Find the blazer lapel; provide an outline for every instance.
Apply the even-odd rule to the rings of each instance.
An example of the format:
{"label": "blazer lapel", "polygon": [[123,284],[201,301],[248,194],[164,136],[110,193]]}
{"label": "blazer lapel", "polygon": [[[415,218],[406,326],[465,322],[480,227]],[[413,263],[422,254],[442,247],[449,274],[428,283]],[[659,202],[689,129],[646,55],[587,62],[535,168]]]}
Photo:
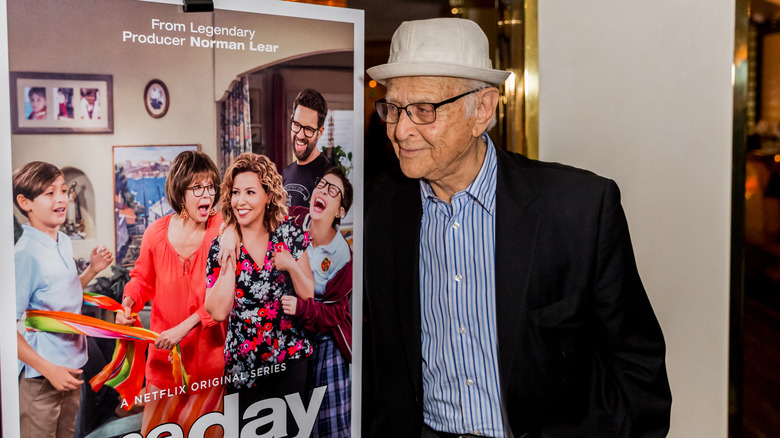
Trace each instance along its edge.
{"label": "blazer lapel", "polygon": [[519,318],[526,303],[525,298],[527,293],[538,229],[538,213],[534,203],[535,197],[520,164],[516,160],[526,159],[511,156],[497,148],[497,156],[498,160],[495,231],[496,245],[496,270],[495,274],[496,292],[497,337],[500,377],[503,398],[510,377],[513,361],[516,356],[517,341],[522,330],[523,318]]}
{"label": "blazer lapel", "polygon": [[402,188],[393,199],[393,235],[394,263],[396,275],[396,294],[400,325],[399,330],[406,349],[406,356],[415,387],[420,398],[422,394],[422,388],[421,363],[422,359],[421,346],[421,318],[419,286],[419,241],[422,206],[418,184],[408,184]]}

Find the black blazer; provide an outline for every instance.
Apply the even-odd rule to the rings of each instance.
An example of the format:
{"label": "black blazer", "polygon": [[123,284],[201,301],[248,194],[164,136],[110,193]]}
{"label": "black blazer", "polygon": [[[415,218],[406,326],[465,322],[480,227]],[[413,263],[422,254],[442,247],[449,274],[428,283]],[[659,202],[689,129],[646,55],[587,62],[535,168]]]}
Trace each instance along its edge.
{"label": "black blazer", "polygon": [[[579,169],[531,160],[522,156],[497,150],[498,161],[496,215],[496,303],[501,399],[508,429],[516,437],[665,437],[669,427],[671,399],[665,365],[665,346],[662,334],[638,274],[616,183]],[[419,182],[399,175],[369,186],[365,219],[363,428],[364,436],[420,437],[423,422],[419,274],[419,231],[422,213]]]}

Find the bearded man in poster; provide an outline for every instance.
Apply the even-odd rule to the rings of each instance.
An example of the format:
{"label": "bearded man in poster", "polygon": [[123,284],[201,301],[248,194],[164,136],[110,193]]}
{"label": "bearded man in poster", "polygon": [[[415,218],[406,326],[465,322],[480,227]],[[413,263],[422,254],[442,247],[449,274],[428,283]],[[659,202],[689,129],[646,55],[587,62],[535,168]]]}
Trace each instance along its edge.
{"label": "bearded man in poster", "polygon": [[317,143],[324,132],[324,124],[328,109],[326,101],[318,91],[309,88],[301,91],[295,99],[290,125],[293,151],[297,161],[292,163],[283,170],[282,175],[284,188],[288,195],[287,200],[288,207],[295,206],[309,206],[309,201],[317,179],[323,175],[333,164],[330,159],[321,153],[317,147]]}

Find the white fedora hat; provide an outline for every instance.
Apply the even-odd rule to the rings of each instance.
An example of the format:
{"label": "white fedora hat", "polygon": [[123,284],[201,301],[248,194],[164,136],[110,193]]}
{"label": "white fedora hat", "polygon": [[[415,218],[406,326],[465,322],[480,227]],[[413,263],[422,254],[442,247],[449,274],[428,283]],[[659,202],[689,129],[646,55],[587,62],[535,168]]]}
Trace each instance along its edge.
{"label": "white fedora hat", "polygon": [[489,55],[489,47],[487,37],[478,25],[470,20],[455,18],[436,18],[425,20],[407,21],[402,23],[393,35],[388,63],[367,69],[367,73],[374,79],[383,85],[390,78],[413,76],[444,76],[477,80],[486,82],[496,86],[502,84],[509,76],[510,72],[493,69]]}

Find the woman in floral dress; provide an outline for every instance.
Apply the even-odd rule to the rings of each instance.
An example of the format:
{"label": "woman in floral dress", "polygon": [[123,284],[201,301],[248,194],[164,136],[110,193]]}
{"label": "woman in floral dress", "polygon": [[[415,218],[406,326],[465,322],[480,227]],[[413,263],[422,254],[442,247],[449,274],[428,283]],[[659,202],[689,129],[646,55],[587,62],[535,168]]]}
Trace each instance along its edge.
{"label": "woman in floral dress", "polygon": [[286,194],[274,163],[264,156],[250,153],[241,154],[230,166],[223,179],[221,205],[225,223],[229,226],[237,226],[241,245],[237,260],[229,259],[225,267],[219,264],[219,239],[213,239],[207,264],[207,286],[206,309],[216,321],[229,319],[225,345],[225,364],[224,377],[228,393],[238,392],[240,412],[252,402],[272,397],[280,397],[297,392],[305,401],[308,359],[314,350],[298,318],[284,314],[281,304],[281,296],[294,295],[304,300],[314,296],[314,281],[305,249],[309,243],[309,235],[287,217]]}

